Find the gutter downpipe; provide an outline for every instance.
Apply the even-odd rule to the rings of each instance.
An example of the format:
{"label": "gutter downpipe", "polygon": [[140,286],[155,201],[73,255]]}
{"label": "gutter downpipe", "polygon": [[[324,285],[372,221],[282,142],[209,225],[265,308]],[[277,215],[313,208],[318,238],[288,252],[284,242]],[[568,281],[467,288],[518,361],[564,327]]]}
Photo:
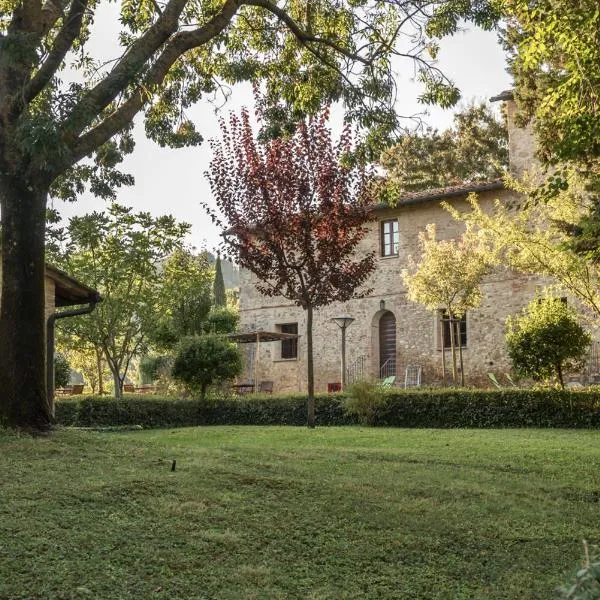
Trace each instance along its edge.
{"label": "gutter downpipe", "polygon": [[47,343],[46,351],[47,353],[47,379],[46,383],[47,387],[47,397],[52,417],[56,416],[55,415],[54,394],[55,390],[54,369],[55,328],[55,322],[59,319],[87,314],[91,313],[102,300],[101,296],[97,295],[94,299],[91,300],[90,304],[81,308],[52,313],[47,319],[46,327]]}

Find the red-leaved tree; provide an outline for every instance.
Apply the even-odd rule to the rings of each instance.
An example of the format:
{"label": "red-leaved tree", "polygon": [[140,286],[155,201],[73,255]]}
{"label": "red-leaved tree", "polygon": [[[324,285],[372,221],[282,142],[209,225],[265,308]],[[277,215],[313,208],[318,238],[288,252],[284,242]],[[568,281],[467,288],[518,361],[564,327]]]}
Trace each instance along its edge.
{"label": "red-leaved tree", "polygon": [[260,282],[256,287],[263,295],[285,297],[306,310],[307,365],[308,369],[308,426],[314,428],[314,376],[312,331],[314,309],[338,301],[342,302],[369,293],[363,286],[375,268],[374,252],[359,252],[357,246],[367,231],[365,225],[372,215],[373,173],[371,169],[350,164],[347,158],[352,148],[352,138],[349,128],[344,129],[339,141],[335,144],[327,127],[328,109],[316,118],[298,124],[294,134],[289,137],[270,140],[255,138],[247,109],[239,117],[232,113],[228,125],[222,121],[222,138],[212,142],[213,157],[208,175],[217,206],[224,218],[224,243],[230,255],[243,267],[255,274]]}

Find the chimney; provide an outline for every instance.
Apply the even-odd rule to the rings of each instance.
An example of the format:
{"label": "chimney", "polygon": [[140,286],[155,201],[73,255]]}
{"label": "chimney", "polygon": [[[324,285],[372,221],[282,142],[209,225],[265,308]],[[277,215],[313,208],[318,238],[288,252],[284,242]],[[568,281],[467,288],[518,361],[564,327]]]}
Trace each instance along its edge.
{"label": "chimney", "polygon": [[516,118],[517,108],[512,90],[507,90],[494,97],[490,98],[491,102],[501,101],[505,102],[506,115],[509,141],[509,167],[511,175],[519,179],[527,172],[534,172],[539,166],[539,162],[535,156],[536,147],[532,124],[530,123],[524,128],[517,126],[515,122]]}

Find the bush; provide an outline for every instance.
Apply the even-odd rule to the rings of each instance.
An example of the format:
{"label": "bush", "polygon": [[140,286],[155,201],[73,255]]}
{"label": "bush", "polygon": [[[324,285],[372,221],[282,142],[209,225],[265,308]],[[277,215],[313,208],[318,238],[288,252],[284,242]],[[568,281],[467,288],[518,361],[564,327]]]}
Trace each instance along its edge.
{"label": "bush", "polygon": [[[529,427],[546,428],[600,428],[600,395],[599,391],[525,390],[444,390],[383,391],[381,403],[373,410],[373,422],[379,426],[415,428],[517,428]],[[79,399],[59,400],[55,406],[58,424],[87,427],[95,426],[140,425],[144,427],[167,427],[209,425],[306,425],[306,395],[229,397],[219,400],[175,400],[153,396],[143,397],[126,395],[122,401],[92,396]],[[316,396],[316,423],[322,426],[357,424],[359,415],[348,415],[345,395],[336,394]]]}
{"label": "bush", "polygon": [[209,385],[232,379],[241,373],[243,368],[241,355],[238,346],[221,336],[210,334],[202,336],[192,336],[184,339],[180,344],[173,365],[172,374],[173,378],[187,386],[191,391],[200,394],[201,399],[204,399]]}
{"label": "bush", "polygon": [[587,546],[584,541],[585,551],[585,557],[583,566],[574,575],[570,583],[566,586],[560,588],[561,598],[571,600],[596,600],[600,599],[600,560],[594,558],[590,559],[588,552]]}
{"label": "bush", "polygon": [[563,374],[568,371],[574,371],[583,368],[588,348],[591,342],[591,337],[578,322],[576,312],[559,299],[548,297],[534,300],[523,310],[521,317],[507,319],[508,331],[506,337],[509,356],[517,375],[529,377],[539,381],[556,377],[564,388]]}
{"label": "bush", "polygon": [[375,382],[367,380],[354,383],[347,388],[348,397],[345,402],[345,409],[347,414],[356,418],[360,424],[367,425],[375,425],[378,414],[380,414],[386,402],[382,388]]}
{"label": "bush", "polygon": [[57,353],[54,356],[54,383],[57,388],[68,386],[70,382],[71,369],[66,357],[63,354]]}
{"label": "bush", "polygon": [[228,307],[218,306],[212,309],[208,315],[205,324],[205,329],[207,333],[222,334],[233,333],[236,329],[240,318],[239,311]]}

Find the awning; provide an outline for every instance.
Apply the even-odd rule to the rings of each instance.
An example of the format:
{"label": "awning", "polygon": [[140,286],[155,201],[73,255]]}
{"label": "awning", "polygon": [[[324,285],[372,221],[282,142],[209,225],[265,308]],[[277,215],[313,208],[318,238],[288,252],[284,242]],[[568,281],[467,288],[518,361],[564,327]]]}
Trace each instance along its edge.
{"label": "awning", "polygon": [[248,343],[265,342],[278,341],[298,338],[297,334],[277,332],[272,332],[261,330],[255,330],[257,331],[241,332],[229,334],[227,337],[233,341],[240,343]]}
{"label": "awning", "polygon": [[230,334],[227,337],[233,341],[239,343],[257,343],[254,355],[254,392],[258,391],[259,387],[258,374],[259,376],[259,363],[260,343],[286,340],[299,338],[297,334],[278,332],[272,332],[261,330],[242,332]]}

